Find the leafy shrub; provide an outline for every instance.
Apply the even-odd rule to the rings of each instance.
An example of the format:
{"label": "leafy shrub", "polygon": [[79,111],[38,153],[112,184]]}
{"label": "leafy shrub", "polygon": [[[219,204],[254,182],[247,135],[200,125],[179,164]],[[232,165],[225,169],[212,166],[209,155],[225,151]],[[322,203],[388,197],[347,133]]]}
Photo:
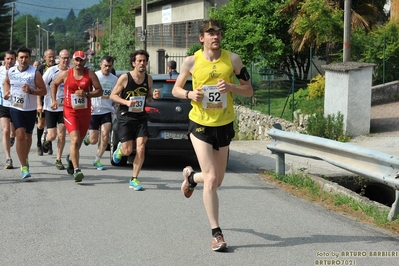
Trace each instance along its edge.
{"label": "leafy shrub", "polygon": [[333,140],[341,141],[345,142],[350,140],[349,136],[345,135],[343,128],[343,115],[339,111],[337,115],[333,114],[330,114],[325,118],[321,112],[317,112],[317,113],[313,115],[308,118],[307,129],[307,134],[321,137]]}
{"label": "leafy shrub", "polygon": [[194,55],[195,52],[203,48],[202,44],[200,43],[195,43],[197,44],[192,44],[188,49],[186,55],[189,56]]}
{"label": "leafy shrub", "polygon": [[308,99],[314,99],[322,97],[324,97],[325,87],[325,78],[323,75],[319,75],[317,76],[310,81],[312,82],[308,85],[309,91]]}
{"label": "leafy shrub", "polygon": [[[307,100],[308,98],[309,93],[309,89],[302,89],[302,88],[298,90],[298,91],[294,93],[294,104],[292,100],[293,95],[291,94],[288,100],[289,105],[291,109],[298,109],[298,107],[299,103]],[[295,106],[292,106],[293,105]]]}

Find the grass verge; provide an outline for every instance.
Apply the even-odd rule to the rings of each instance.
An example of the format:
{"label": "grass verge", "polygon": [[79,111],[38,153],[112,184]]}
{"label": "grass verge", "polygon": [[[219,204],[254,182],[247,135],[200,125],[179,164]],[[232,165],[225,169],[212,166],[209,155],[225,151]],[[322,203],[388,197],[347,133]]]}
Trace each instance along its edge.
{"label": "grass verge", "polygon": [[358,221],[365,223],[371,224],[388,231],[396,235],[399,235],[399,219],[392,221],[388,221],[388,210],[383,210],[374,205],[370,205],[359,201],[349,196],[340,194],[333,194],[323,191],[321,187],[311,178],[303,174],[299,174],[279,175],[271,171],[261,174],[263,179],[276,185],[289,193],[319,205],[336,212],[341,213],[353,218]]}

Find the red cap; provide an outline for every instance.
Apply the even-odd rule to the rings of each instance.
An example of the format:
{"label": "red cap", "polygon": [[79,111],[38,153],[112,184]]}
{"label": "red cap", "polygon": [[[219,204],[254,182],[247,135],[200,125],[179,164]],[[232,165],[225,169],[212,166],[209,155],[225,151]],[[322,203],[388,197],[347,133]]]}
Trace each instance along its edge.
{"label": "red cap", "polygon": [[86,58],[86,56],[84,52],[82,51],[75,51],[75,53],[73,55],[74,60],[76,58],[81,58],[83,60],[87,59]]}

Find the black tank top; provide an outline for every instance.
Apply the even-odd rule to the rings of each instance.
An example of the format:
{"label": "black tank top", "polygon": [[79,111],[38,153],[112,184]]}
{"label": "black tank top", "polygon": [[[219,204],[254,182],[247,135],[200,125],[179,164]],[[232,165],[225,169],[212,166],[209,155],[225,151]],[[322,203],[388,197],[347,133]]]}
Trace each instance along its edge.
{"label": "black tank top", "polygon": [[[120,97],[124,99],[128,100],[133,96],[143,96],[147,98],[149,90],[148,80],[148,76],[146,73],[143,83],[139,84],[136,83],[130,73],[130,72],[127,73],[128,81],[126,86],[121,93]],[[146,101],[144,101],[144,105],[143,112],[137,113],[132,112],[128,112],[128,106],[124,105],[119,105],[118,111],[118,115],[121,117],[128,117],[133,119],[138,120],[146,118],[146,113],[145,109]]]}

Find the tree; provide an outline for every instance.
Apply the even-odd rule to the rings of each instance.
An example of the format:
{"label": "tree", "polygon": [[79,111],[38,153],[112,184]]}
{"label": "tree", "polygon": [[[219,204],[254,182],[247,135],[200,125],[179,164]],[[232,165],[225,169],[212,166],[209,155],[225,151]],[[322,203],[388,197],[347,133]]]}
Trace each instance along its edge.
{"label": "tree", "polygon": [[66,31],[72,32],[76,32],[76,25],[77,21],[76,16],[73,9],[71,9],[66,18],[65,23]]}
{"label": "tree", "polygon": [[12,0],[0,0],[0,28],[2,29],[0,32],[0,51],[5,51],[9,49],[10,45],[10,31],[5,29],[10,29],[12,16],[11,16],[10,12],[12,8],[10,4],[10,3],[15,2]]}
{"label": "tree", "polygon": [[226,49],[233,51],[240,55],[245,65],[247,65],[256,60],[261,59],[259,64],[263,66],[274,66],[280,57],[284,50],[285,45],[278,36],[279,25],[284,22],[282,16],[275,11],[280,5],[279,1],[267,0],[262,1],[252,0],[232,0],[225,4],[220,9],[214,8],[210,10],[210,17],[220,21],[221,25],[224,30],[223,45]]}
{"label": "tree", "polygon": [[397,74],[399,70],[399,26],[396,20],[381,26],[369,33],[359,30],[354,31],[352,35],[352,52],[354,60],[364,62],[376,64],[373,70],[373,83],[376,84],[397,80]]}
{"label": "tree", "polygon": [[[329,55],[342,49],[343,29],[343,10],[345,0],[290,0],[283,6],[279,10],[284,16],[293,18],[289,30],[291,37],[292,46],[294,51],[301,51],[310,47],[316,50],[323,46],[325,51],[324,58],[329,64],[333,59]],[[381,18],[383,13],[383,6],[386,0],[352,0],[352,29],[360,28],[365,31],[369,31],[373,29]]]}
{"label": "tree", "polygon": [[14,26],[14,41],[13,46],[15,47],[26,46],[32,48],[38,48],[38,34],[39,28],[36,26],[41,24],[39,18],[31,15],[23,15],[25,16],[20,16],[15,19]]}
{"label": "tree", "polygon": [[[126,38],[126,36],[131,36],[134,31],[134,25],[127,25],[119,21],[119,24],[115,25],[115,29],[113,31],[113,35],[112,52],[111,56],[115,58],[114,68],[118,70],[131,70],[130,60],[129,55],[135,48],[134,42],[134,38]],[[107,54],[107,49],[101,49],[99,56]]]}
{"label": "tree", "polygon": [[[132,5],[140,4],[140,0],[123,0],[119,1],[114,1],[114,5],[112,8],[112,36],[109,35],[111,22],[109,21],[109,17],[105,20],[106,32],[104,36],[100,41],[102,49],[100,52],[99,56],[106,55],[112,55],[116,60],[114,66],[115,69],[124,70],[130,70],[131,68],[129,59],[129,55],[135,48],[135,15],[133,10],[131,9]],[[109,0],[103,0],[103,3],[109,3]]]}
{"label": "tree", "polygon": [[309,66],[309,58],[308,54],[301,52],[293,53],[292,47],[289,45],[291,40],[288,31],[291,19],[284,16],[276,11],[283,5],[278,1],[268,0],[264,1],[250,0],[232,0],[220,9],[212,9],[209,16],[220,21],[224,30],[223,41],[223,47],[239,54],[248,67],[250,63],[254,63],[261,68],[275,68],[283,70],[291,78],[293,70],[295,79],[307,79]]}

